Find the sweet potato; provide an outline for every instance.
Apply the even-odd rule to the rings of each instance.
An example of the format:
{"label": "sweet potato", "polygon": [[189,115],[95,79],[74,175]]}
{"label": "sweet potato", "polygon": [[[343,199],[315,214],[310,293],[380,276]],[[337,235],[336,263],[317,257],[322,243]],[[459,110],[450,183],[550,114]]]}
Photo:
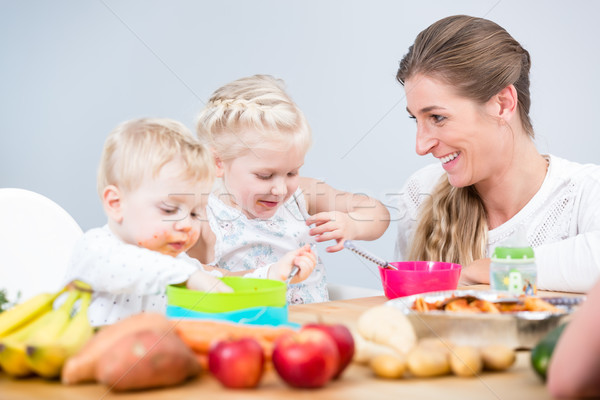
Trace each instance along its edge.
{"label": "sweet potato", "polygon": [[197,374],[201,371],[201,367],[193,351],[183,343],[181,339],[172,332],[164,334],[149,329],[131,333],[119,338],[109,350],[99,358],[96,369],[96,377],[97,381],[106,385],[112,390],[116,391],[133,390],[176,385]]}
{"label": "sweet potato", "polygon": [[140,313],[127,318],[110,325],[102,327],[78,353],[68,359],[63,367],[61,374],[61,379],[64,384],[72,384],[95,381],[95,369],[98,359],[109,349],[113,346],[116,341],[122,337],[134,332],[146,329],[151,329],[162,334],[171,331],[172,327],[169,321],[163,314],[155,313]]}

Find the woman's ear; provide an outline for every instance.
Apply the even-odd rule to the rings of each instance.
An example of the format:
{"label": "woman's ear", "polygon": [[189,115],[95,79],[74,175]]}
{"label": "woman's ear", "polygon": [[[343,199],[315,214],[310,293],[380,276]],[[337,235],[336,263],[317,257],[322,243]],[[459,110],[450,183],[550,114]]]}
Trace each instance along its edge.
{"label": "woman's ear", "polygon": [[102,199],[103,207],[107,216],[112,220],[118,223],[122,221],[123,217],[122,212],[122,195],[118,187],[113,185],[109,185],[105,187],[103,192]]}
{"label": "woman's ear", "polygon": [[515,114],[517,110],[518,102],[518,94],[513,84],[511,84],[502,90],[494,97],[498,112],[497,117],[501,118],[505,122],[509,122]]}

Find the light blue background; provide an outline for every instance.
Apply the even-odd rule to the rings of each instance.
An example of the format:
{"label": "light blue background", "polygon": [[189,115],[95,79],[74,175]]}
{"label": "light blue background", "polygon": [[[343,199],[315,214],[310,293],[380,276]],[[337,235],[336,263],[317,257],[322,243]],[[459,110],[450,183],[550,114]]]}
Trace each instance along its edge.
{"label": "light blue background", "polygon": [[[599,139],[596,117],[600,114],[599,3],[594,1],[314,1],[293,2],[271,1],[61,1],[0,1],[0,133],[0,187],[19,187],[42,193],[64,207],[85,230],[106,222],[95,189],[95,174],[105,136],[118,122],[135,117],[154,116],[177,118],[193,130],[194,118],[214,89],[233,79],[258,73],[271,74],[286,80],[289,92],[306,114],[314,132],[314,143],[301,174],[323,179],[336,188],[370,194],[390,206],[406,178],[416,169],[436,160],[415,155],[415,128],[405,112],[404,90],[395,80],[396,67],[419,31],[438,19],[453,14],[467,14],[489,18],[503,26],[532,53],[532,115],[539,150],[582,162],[598,162]],[[332,282],[381,289],[376,267],[346,251],[329,255],[321,251]],[[392,262],[396,226],[392,224],[382,239],[362,245]]]}

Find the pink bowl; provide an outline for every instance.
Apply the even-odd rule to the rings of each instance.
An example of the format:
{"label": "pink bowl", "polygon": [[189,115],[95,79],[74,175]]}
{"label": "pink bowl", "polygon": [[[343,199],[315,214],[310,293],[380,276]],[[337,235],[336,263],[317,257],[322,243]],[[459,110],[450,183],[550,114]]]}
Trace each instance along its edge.
{"label": "pink bowl", "polygon": [[421,293],[434,291],[453,290],[457,288],[461,270],[461,265],[452,263],[443,262],[421,261],[409,261],[405,262],[394,262],[389,263],[399,269],[397,270],[379,267],[384,292],[387,298],[390,299]]}

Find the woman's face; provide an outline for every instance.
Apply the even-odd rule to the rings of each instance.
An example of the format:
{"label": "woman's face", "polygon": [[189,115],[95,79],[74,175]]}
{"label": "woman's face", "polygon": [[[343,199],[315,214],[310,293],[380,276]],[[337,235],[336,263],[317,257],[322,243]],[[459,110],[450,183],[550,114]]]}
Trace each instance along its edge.
{"label": "woman's face", "polygon": [[405,81],[405,88],[408,112],[417,122],[416,152],[420,155],[431,154],[439,160],[447,173],[450,184],[456,187],[463,187],[483,182],[493,178],[502,172],[510,163],[510,142],[512,138],[505,129],[501,129],[499,119],[493,117],[496,108],[493,99],[482,105],[456,94],[452,87],[438,80],[422,75],[416,75]]}

